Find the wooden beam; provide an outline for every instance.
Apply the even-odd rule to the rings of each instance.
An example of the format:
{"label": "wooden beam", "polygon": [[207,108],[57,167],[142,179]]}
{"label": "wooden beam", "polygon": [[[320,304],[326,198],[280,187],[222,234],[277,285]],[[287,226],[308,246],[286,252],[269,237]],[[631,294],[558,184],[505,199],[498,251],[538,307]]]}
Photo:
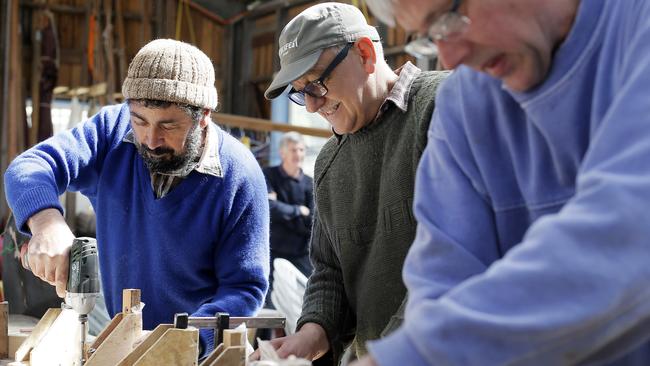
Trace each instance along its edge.
{"label": "wooden beam", "polygon": [[31,122],[30,131],[29,129],[28,147],[34,146],[37,142],[40,122],[40,82],[42,75],[41,52],[42,40],[41,25],[41,21],[42,10],[35,10],[32,14],[32,27],[31,31],[32,37],[32,51],[31,86],[30,88],[32,104]]}
{"label": "wooden beam", "polygon": [[160,324],[147,336],[143,342],[139,344],[136,348],[118,363],[117,366],[131,366],[147,352],[165,333],[169,329],[173,328],[173,325],[169,324]]}
{"label": "wooden beam", "polygon": [[121,83],[125,78],[127,74],[126,50],[125,31],[123,16],[122,0],[115,0],[115,20],[116,28],[118,39],[118,46],[115,51],[117,55],[118,59],[118,79]]}
{"label": "wooden beam", "polygon": [[105,68],[105,78],[107,87],[106,98],[106,104],[114,104],[114,100],[113,95],[115,91],[115,52],[113,42],[114,37],[113,35],[112,12],[112,1],[107,0],[103,0],[105,23],[105,27],[102,33],[103,47],[106,59]]}
{"label": "wooden beam", "polygon": [[[42,4],[36,1],[26,1],[22,0],[20,3],[21,6],[33,8],[38,9],[46,8],[50,10],[55,13],[67,14],[80,15],[84,15],[86,11],[86,6],[76,6],[57,4]],[[122,15],[125,20],[143,20],[143,15],[138,13],[130,12],[124,12]],[[101,11],[97,16],[102,16]]]}
{"label": "wooden beam", "polygon": [[8,125],[7,134],[8,143],[7,150],[8,161],[12,160],[20,153],[24,150],[24,132],[25,103],[23,97],[23,80],[21,76],[23,68],[22,51],[22,44],[20,30],[20,13],[18,0],[13,0],[8,2],[10,14],[10,22],[8,36],[9,41],[5,46],[9,51],[9,72],[6,76],[8,80],[9,84],[8,98],[7,105],[4,106],[8,111],[6,123]]}
{"label": "wooden beam", "polygon": [[195,365],[198,358],[199,333],[198,329],[181,329],[171,328],[166,331],[161,338],[154,343],[132,366],[148,366],[171,365]]}
{"label": "wooden beam", "polygon": [[133,351],[135,342],[139,340],[142,335],[142,313],[129,313],[122,316],[120,321],[102,341],[100,344],[94,343],[92,347],[96,350],[89,356],[85,366],[103,366],[116,365],[124,358]]}
{"label": "wooden beam", "polygon": [[272,131],[287,132],[294,131],[305,135],[328,138],[333,135],[332,131],[327,129],[307,127],[286,124],[284,123],[274,123],[268,120],[250,117],[218,113],[213,113],[213,119],[215,123],[229,126],[258,131],[264,131],[268,132]]}
{"label": "wooden beam", "polygon": [[9,352],[9,327],[8,306],[8,302],[5,301],[0,303],[0,359],[4,358],[8,358]]}

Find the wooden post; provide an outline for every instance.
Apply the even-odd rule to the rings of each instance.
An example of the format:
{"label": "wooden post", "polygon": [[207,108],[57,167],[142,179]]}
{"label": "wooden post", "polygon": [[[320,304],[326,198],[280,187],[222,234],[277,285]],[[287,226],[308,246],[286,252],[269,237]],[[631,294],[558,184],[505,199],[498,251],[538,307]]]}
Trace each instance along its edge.
{"label": "wooden post", "polygon": [[22,72],[23,63],[22,56],[22,44],[20,32],[20,18],[19,1],[13,0],[8,4],[10,11],[9,42],[6,46],[9,50],[9,65],[8,84],[9,87],[7,105],[7,122],[8,126],[7,131],[7,153],[8,161],[12,160],[20,153],[24,150],[24,126],[25,106],[23,97]]}
{"label": "wooden post", "polygon": [[141,301],[141,289],[123,289],[123,306],[122,311],[124,314],[128,314],[132,313],[133,308],[140,305]]}
{"label": "wooden post", "polygon": [[106,58],[106,72],[107,92],[105,97],[107,104],[112,104],[116,101],[114,100],[115,84],[115,55],[113,42],[112,8],[113,8],[111,0],[103,0],[105,20],[105,27],[102,35],[104,50]]}
{"label": "wooden post", "polygon": [[[40,80],[42,76],[41,51],[42,36],[41,29],[41,23],[42,11],[39,9],[33,9],[32,20],[32,54],[31,91],[32,106],[31,121],[31,126],[29,132],[28,147],[35,145],[38,141],[38,132],[40,121]],[[44,3],[41,1],[37,1],[37,3]]]}
{"label": "wooden post", "polygon": [[0,359],[4,358],[8,358],[9,339],[8,330],[9,321],[8,312],[8,302],[5,301],[0,303]]}
{"label": "wooden post", "polygon": [[122,0],[115,0],[115,21],[117,33],[118,41],[118,48],[117,46],[116,51],[118,58],[118,71],[119,83],[122,83],[125,78],[127,74],[126,50],[125,31],[124,26],[122,4]]}

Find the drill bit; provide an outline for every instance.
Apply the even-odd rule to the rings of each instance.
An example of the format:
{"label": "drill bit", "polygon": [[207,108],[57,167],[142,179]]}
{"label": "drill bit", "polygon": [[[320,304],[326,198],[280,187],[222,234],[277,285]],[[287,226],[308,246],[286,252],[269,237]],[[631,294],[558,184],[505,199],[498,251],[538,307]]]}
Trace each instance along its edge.
{"label": "drill bit", "polygon": [[81,348],[80,365],[84,365],[86,360],[85,344],[86,340],[87,328],[87,318],[88,318],[86,314],[80,314],[79,316],[79,320],[81,327]]}

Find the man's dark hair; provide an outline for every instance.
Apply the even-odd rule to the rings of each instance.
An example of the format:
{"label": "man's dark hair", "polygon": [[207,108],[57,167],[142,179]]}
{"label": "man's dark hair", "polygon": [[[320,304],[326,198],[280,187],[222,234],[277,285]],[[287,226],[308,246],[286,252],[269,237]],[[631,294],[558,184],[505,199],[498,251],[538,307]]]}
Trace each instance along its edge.
{"label": "man's dark hair", "polygon": [[199,123],[203,115],[203,108],[187,104],[165,101],[149,99],[127,99],[127,104],[134,102],[138,103],[147,108],[159,108],[164,109],[169,107],[175,105],[182,110],[191,118],[194,123]]}

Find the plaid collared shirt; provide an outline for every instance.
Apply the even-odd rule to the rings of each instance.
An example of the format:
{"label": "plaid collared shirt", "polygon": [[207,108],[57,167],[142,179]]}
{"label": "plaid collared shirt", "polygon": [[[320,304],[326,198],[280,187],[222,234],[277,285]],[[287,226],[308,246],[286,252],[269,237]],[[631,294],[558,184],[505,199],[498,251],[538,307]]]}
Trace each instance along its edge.
{"label": "plaid collared shirt", "polygon": [[398,108],[405,112],[407,111],[411,85],[421,70],[409,61],[400,68],[394,71],[399,77],[380,107],[378,112],[373,121],[377,121],[388,108],[389,108],[388,101],[392,101]]}
{"label": "plaid collared shirt", "polygon": [[[218,152],[218,136],[215,124],[209,123],[207,128],[201,155],[191,163],[175,171],[167,173],[150,173],[151,185],[156,198],[159,199],[166,195],[194,170],[200,173],[211,175],[218,177],[223,177],[223,173]],[[124,137],[123,141],[136,145],[135,137],[132,129]]]}

